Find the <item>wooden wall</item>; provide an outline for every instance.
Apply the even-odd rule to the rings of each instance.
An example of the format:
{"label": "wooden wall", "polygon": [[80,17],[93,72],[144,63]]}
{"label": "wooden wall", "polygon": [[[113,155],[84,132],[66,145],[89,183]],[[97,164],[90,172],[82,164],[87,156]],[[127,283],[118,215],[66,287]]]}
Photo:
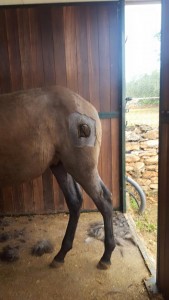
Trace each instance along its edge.
{"label": "wooden wall", "polygon": [[169,23],[169,19],[168,15],[169,9],[169,1],[162,1],[162,23],[161,46],[161,80],[160,111],[160,125],[159,158],[159,191],[158,214],[158,245],[157,270],[157,284],[165,299],[169,299],[169,86]]}
{"label": "wooden wall", "polygon": [[[120,23],[118,2],[101,4],[65,5],[54,5],[19,7],[0,7],[0,94],[18,90],[57,84],[69,87],[90,101],[96,107],[99,112],[119,112],[120,105],[119,100],[119,78],[121,78],[120,60],[121,60],[119,49],[120,39],[119,29]],[[63,197],[54,178],[48,169],[42,177],[15,187],[7,187],[0,191],[0,214],[13,213],[40,213],[62,211],[66,209]],[[99,163],[99,170],[102,178],[113,194],[113,201],[115,208],[119,207],[119,193],[120,189],[119,182],[119,117],[102,120],[103,132],[103,139]],[[84,194],[83,209],[91,209],[95,208],[91,200]]]}

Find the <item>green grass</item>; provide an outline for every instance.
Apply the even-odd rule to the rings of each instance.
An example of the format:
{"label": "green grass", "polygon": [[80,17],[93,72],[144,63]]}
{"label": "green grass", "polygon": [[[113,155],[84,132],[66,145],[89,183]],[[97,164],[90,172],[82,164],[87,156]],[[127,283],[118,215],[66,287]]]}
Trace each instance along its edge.
{"label": "green grass", "polygon": [[130,199],[130,204],[131,208],[135,211],[138,211],[138,206],[134,198],[131,196]]}
{"label": "green grass", "polygon": [[145,214],[142,216],[137,218],[136,222],[135,220],[136,226],[140,231],[145,231],[151,233],[157,232],[157,225],[149,221],[146,215]]}
{"label": "green grass", "polygon": [[138,212],[138,208],[137,204],[135,200],[131,195],[130,197],[130,207],[133,213],[133,217],[136,225],[136,227],[140,232],[157,233],[157,223],[155,219],[154,223],[150,217],[150,213],[147,209],[143,214],[140,215]]}

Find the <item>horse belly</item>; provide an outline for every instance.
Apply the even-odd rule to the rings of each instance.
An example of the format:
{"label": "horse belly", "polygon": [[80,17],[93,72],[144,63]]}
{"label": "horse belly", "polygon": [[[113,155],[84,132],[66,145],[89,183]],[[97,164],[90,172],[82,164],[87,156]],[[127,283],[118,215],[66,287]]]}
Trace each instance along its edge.
{"label": "horse belly", "polygon": [[5,186],[7,185],[16,184],[30,180],[31,180],[41,175],[47,168],[50,165],[54,155],[54,148],[52,144],[48,141],[44,142],[44,140],[40,138],[39,140],[37,137],[33,139],[28,138],[24,139],[24,137],[22,141],[15,142],[15,144],[10,141],[6,144],[1,143],[0,152],[0,186]]}

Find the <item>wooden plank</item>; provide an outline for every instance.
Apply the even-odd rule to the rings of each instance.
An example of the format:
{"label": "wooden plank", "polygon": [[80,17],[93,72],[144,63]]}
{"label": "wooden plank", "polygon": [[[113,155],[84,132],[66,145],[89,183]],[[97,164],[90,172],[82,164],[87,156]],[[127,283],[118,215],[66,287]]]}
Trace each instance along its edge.
{"label": "wooden plank", "polygon": [[66,6],[63,8],[64,22],[64,27],[65,47],[66,66],[67,80],[67,87],[71,88],[72,89],[76,92],[78,92],[78,87],[77,68],[77,60],[76,31],[75,8],[72,6]]}
{"label": "wooden plank", "polygon": [[109,13],[108,15],[109,9],[109,5],[108,7],[104,5],[99,5],[98,8],[98,20],[99,40],[99,81],[100,107],[100,111],[103,112],[109,112],[110,110],[110,55],[109,34]]}
{"label": "wooden plank", "polygon": [[[32,78],[32,86],[35,87],[43,86],[45,81],[44,69],[43,52],[42,46],[41,27],[41,16],[37,6],[33,8],[29,8],[28,12],[30,23],[29,21],[30,31],[30,47],[31,51],[30,55],[30,59],[32,62],[31,74]],[[30,210],[34,211],[34,213],[43,213],[45,212],[44,205],[43,192],[43,188],[42,177],[38,177],[37,179],[33,180],[33,182],[27,183],[25,185],[25,200],[27,204],[29,212]],[[30,200],[29,204],[27,203],[29,200],[28,198],[30,194]]]}
{"label": "wooden plank", "polygon": [[101,175],[102,179],[110,191],[112,191],[112,180],[111,182],[112,176],[112,168],[111,163],[112,159],[111,144],[111,121],[106,119],[101,121],[103,134],[102,135],[101,154],[100,152],[101,158]]}
{"label": "wooden plank", "polygon": [[[77,68],[78,88],[79,94],[87,100],[91,99],[90,98],[89,87],[89,72],[88,51],[88,47],[87,26],[87,7],[85,6],[84,5],[83,9],[79,6],[78,5],[75,9],[76,23],[76,32],[77,54]],[[93,202],[89,196],[83,190],[82,195],[83,193],[83,199],[82,210],[86,209],[91,210],[96,209],[96,208]]]}
{"label": "wooden plank", "polygon": [[96,6],[92,5],[93,6],[87,6],[86,11],[87,9],[86,19],[87,17],[87,33],[88,59],[88,63],[89,73],[88,71],[89,77],[89,89],[90,101],[95,107],[98,111],[100,111],[99,90],[99,51],[98,47],[99,43],[98,30],[98,26],[97,11]]}
{"label": "wooden plank", "polygon": [[[64,30],[64,28],[63,7],[53,7],[52,10],[52,28],[53,32],[54,52],[54,62],[55,66],[56,84],[66,86],[67,84],[66,64],[65,51]],[[53,184],[54,202],[55,211],[62,211],[67,210],[67,206],[66,208],[65,205],[64,197],[58,185],[56,180],[53,175],[52,181]]]}
{"label": "wooden plank", "polygon": [[4,204],[3,202],[4,213],[12,213],[10,214],[14,213],[13,197],[13,192],[12,187],[7,187],[3,188],[3,200]]}
{"label": "wooden plank", "polygon": [[9,63],[8,44],[7,41],[6,22],[5,15],[5,10],[1,8],[0,13],[0,54],[0,93],[4,93],[10,91],[11,87],[10,66]]}
{"label": "wooden plank", "polygon": [[[29,8],[30,32],[31,57],[32,65],[32,86],[35,87],[39,87],[44,85],[45,79],[44,70],[43,51],[42,47],[41,26],[41,19],[38,7],[31,7],[33,8]],[[36,213],[44,213],[45,211],[44,206],[43,191],[43,187],[42,176],[41,176],[31,182],[31,188],[28,184],[27,189],[28,195],[30,192],[31,198],[29,209],[33,209],[35,214]],[[28,196],[24,196],[26,197],[28,202]]]}
{"label": "wooden plank", "polygon": [[4,190],[0,189],[0,215],[3,215],[4,211],[4,202],[3,195],[3,191]]}
{"label": "wooden plank", "polygon": [[47,169],[43,175],[42,174],[43,190],[44,207],[44,208],[46,212],[53,212],[55,208],[54,206],[54,202],[53,187],[53,183],[52,174],[50,170],[51,169]]}
{"label": "wooden plank", "polygon": [[159,195],[158,218],[158,222],[159,226],[158,233],[158,271],[157,281],[158,285],[167,297],[169,296],[168,280],[169,271],[168,273],[169,263],[168,257],[169,241],[168,225],[169,207],[168,203],[169,183],[169,177],[168,173],[169,167],[169,125],[166,124],[161,125],[160,148],[159,157],[160,161],[159,168]]}
{"label": "wooden plank", "polygon": [[35,211],[34,199],[33,190],[33,182],[31,181],[27,181],[29,182],[23,183],[22,188],[23,186],[23,190],[24,206],[24,212],[29,213],[34,213]]}
{"label": "wooden plank", "polygon": [[59,7],[54,6],[51,11],[52,13],[52,29],[53,33],[54,51],[54,58],[55,68],[56,84],[59,85],[66,86],[67,84],[66,71],[65,50],[64,31],[63,9],[63,7],[59,6]]}
{"label": "wooden plank", "polygon": [[120,177],[119,170],[120,166],[119,161],[120,157],[119,152],[119,119],[112,119],[111,122],[111,154],[112,152],[111,159],[112,178],[112,192],[113,204],[114,208],[119,208],[120,198],[119,191],[120,193],[120,187],[119,185],[120,181]]}
{"label": "wooden plank", "polygon": [[42,46],[43,54],[44,77],[45,81],[45,85],[54,85],[56,81],[55,79],[55,75],[54,56],[54,48],[52,30],[52,28],[51,7],[49,6],[46,7],[42,6],[43,7],[39,7],[39,14],[41,29]]}
{"label": "wooden plank", "polygon": [[42,48],[41,31],[40,20],[38,11],[38,7],[34,7],[29,9],[30,31],[30,40],[31,56],[31,60],[32,64],[31,68],[32,74],[32,87],[40,87],[44,85],[44,72],[43,59]]}
{"label": "wooden plank", "polygon": [[87,10],[86,12],[86,7],[85,5],[83,9],[79,6],[77,6],[75,11],[76,15],[76,30],[77,50],[77,68],[78,86],[78,90],[81,96],[85,98],[87,100],[89,100],[89,76],[88,59],[88,55],[87,34],[87,23],[86,16]]}
{"label": "wooden plank", "polygon": [[33,181],[33,190],[34,206],[34,212],[37,213],[44,213],[45,211],[44,204],[43,193],[43,189],[42,176],[39,177],[34,180]]}
{"label": "wooden plank", "polygon": [[[10,64],[11,80],[11,91],[13,91],[24,88],[23,87],[23,83],[22,72],[21,64],[20,51],[19,38],[18,27],[17,10],[15,9],[7,9],[6,12],[6,24],[7,28],[8,46]],[[20,185],[9,187],[8,194],[6,194],[9,199],[4,199],[4,200],[8,206],[7,210],[11,207],[15,213],[22,213],[24,212],[24,208],[23,189],[22,185]]]}
{"label": "wooden plank", "polygon": [[18,9],[17,10],[18,23],[19,41],[20,51],[21,63],[22,73],[23,85],[23,89],[27,89],[32,87],[32,73],[31,48],[30,37],[29,18],[28,9],[24,8],[20,8]]}
{"label": "wooden plank", "polygon": [[6,9],[6,25],[7,31],[8,47],[10,64],[11,82],[11,90],[8,92],[12,91],[19,90],[23,89],[22,73],[21,66],[21,61],[19,43],[18,24],[17,17],[17,13],[16,9],[13,9],[9,8],[11,9]]}
{"label": "wooden plank", "polygon": [[[53,185],[54,197],[54,201],[55,211],[60,212],[65,210],[65,202],[64,197],[62,191],[61,191],[56,179],[55,178],[53,175]],[[68,210],[67,208],[66,210]]]}
{"label": "wooden plank", "polygon": [[15,213],[18,214],[23,213],[25,212],[24,205],[23,192],[23,188],[22,184],[20,185],[13,186],[12,192],[13,208]]}
{"label": "wooden plank", "polygon": [[82,210],[89,211],[97,210],[97,208],[94,203],[92,199],[87,195],[89,194],[85,194],[87,193],[83,190],[82,194],[83,196],[83,203]]}
{"label": "wooden plank", "polygon": [[120,72],[119,67],[121,59],[120,55],[121,51],[120,46],[121,48],[120,41],[120,34],[121,34],[119,29],[120,25],[119,15],[117,11],[117,4],[113,2],[109,8],[108,18],[109,16],[109,36],[110,56],[110,96],[111,100],[110,107],[110,111],[118,111],[119,109],[119,101],[118,103],[119,97],[119,84]]}
{"label": "wooden plank", "polygon": [[[99,112],[100,110],[100,103],[99,98],[100,100],[99,89],[99,79],[100,75],[99,64],[99,50],[98,46],[99,44],[98,25],[97,5],[92,5],[90,6],[86,6],[86,11],[87,33],[87,42],[88,60],[88,64],[89,72],[88,70],[89,82],[89,93],[90,101],[95,107]],[[96,210],[96,207],[90,197],[84,193],[84,209],[88,209],[92,210],[92,209]],[[101,154],[100,156],[98,166],[99,172],[101,175]]]}

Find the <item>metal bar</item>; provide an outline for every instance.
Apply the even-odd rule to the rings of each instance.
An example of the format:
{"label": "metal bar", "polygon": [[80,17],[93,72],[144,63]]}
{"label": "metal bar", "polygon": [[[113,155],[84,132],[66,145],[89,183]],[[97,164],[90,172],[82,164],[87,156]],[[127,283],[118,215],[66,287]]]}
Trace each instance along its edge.
{"label": "metal bar", "polygon": [[152,97],[154,96],[150,97],[141,97],[143,98],[132,97],[131,101],[132,100],[145,100],[156,99],[160,99],[159,95],[158,97]]}
{"label": "metal bar", "polygon": [[117,118],[121,115],[120,114],[119,112],[99,112],[99,115],[100,119],[110,119]]}
{"label": "metal bar", "polygon": [[120,149],[119,153],[120,167],[120,209],[124,214],[126,211],[126,195],[125,191],[126,187],[125,176],[125,103],[126,105],[125,96],[125,80],[124,76],[125,56],[124,52],[125,46],[125,40],[124,21],[125,15],[124,10],[124,6],[125,2],[126,1],[122,0],[118,3],[119,7],[119,19],[121,20],[119,28],[119,69],[121,73],[120,72],[119,81],[119,107],[121,108],[120,115]]}

